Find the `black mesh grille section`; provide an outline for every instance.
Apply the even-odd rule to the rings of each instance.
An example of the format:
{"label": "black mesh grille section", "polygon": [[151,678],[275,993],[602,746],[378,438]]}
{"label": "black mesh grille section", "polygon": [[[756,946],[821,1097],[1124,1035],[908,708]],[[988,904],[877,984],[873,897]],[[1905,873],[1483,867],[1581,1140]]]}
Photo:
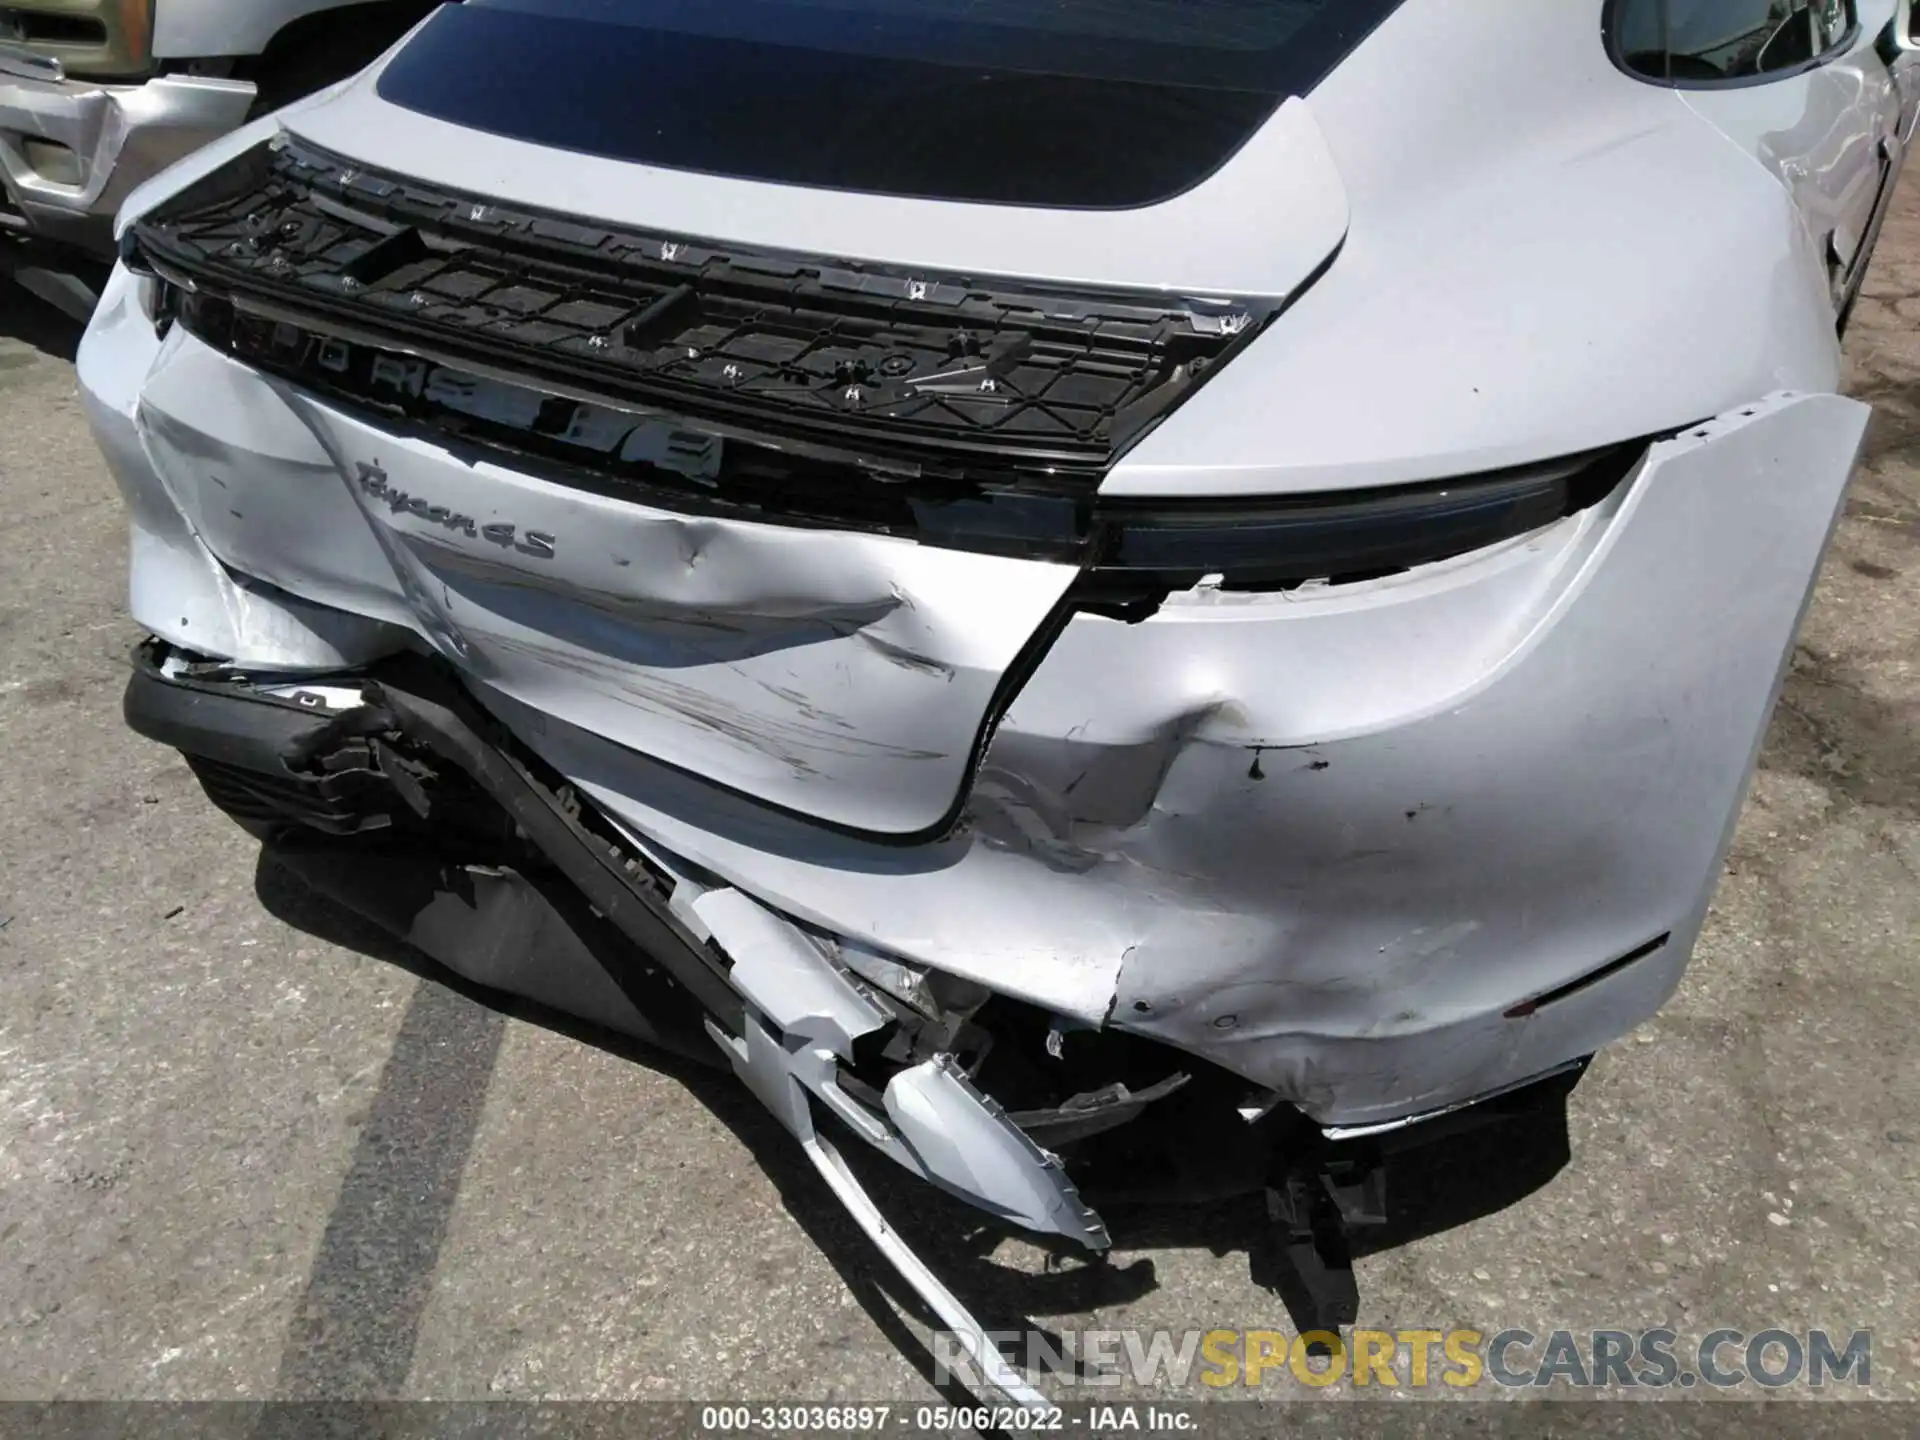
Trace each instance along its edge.
{"label": "black mesh grille section", "polygon": [[331,322],[456,363],[464,356],[533,382],[561,383],[680,415],[890,455],[1101,474],[1126,445],[1271,316],[1272,302],[1189,303],[1158,294],[1068,294],[950,275],[908,273],[622,230],[514,209],[369,169],[290,141],[249,152],[146,217],[132,232],[135,259],[219,293],[292,307],[303,321]]}

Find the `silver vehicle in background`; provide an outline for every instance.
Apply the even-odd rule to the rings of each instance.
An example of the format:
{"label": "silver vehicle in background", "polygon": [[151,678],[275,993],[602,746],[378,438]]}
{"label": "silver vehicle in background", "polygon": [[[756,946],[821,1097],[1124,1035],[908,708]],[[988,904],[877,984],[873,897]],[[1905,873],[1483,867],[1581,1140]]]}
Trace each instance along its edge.
{"label": "silver vehicle in background", "polygon": [[[0,255],[38,291],[71,311],[91,300],[73,280],[56,281],[78,255],[110,259],[114,213],[132,189],[201,145],[268,111],[351,74],[373,59],[431,7],[415,0],[9,0],[0,11]],[[50,255],[38,244],[30,257],[4,246],[5,239],[53,242],[60,250]]]}

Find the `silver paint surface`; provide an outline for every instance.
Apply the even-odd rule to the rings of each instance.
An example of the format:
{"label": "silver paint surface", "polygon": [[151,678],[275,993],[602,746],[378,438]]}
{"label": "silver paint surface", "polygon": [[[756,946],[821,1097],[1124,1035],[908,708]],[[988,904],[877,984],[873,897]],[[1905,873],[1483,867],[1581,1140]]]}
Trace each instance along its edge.
{"label": "silver paint surface", "polygon": [[[406,642],[437,650],[519,738],[640,839],[788,917],[1090,1023],[1138,1031],[1216,1061],[1329,1124],[1367,1124],[1452,1104],[1587,1054],[1654,1012],[1685,966],[1868,415],[1836,392],[1839,350],[1820,233],[1856,224],[1865,167],[1902,138],[1890,83],[1872,84],[1871,22],[1842,68],[1782,79],[1749,102],[1647,86],[1610,64],[1587,9],[1422,0],[1404,6],[1321,86],[1188,197],[1114,217],[816,193],[546,154],[384,106],[367,77],[282,118],[318,144],[519,203],[857,258],[1074,280],[1290,295],[1335,257],[1272,327],[1123,459],[1105,490],[1130,495],[1282,494],[1446,478],[1641,437],[1657,437],[1635,476],[1605,502],[1525,537],[1386,579],[1257,595],[1197,588],[1133,626],[1082,613],[1064,627],[991,734],[975,782],[965,778],[995,688],[1072,578],[1064,566],[957,554],[862,536],[693,518],[587,495],[388,432],[263,380],[178,332],[157,344],[128,277],[117,277],[80,353],[81,383],[135,519],[134,613],[170,640],[264,665],[351,664]],[[552,556],[522,556],[444,522],[453,514],[553,535]],[[1664,934],[1666,947],[1529,1015],[1507,1016]],[[138,198],[145,205],[268,132],[251,126]],[[373,463],[428,510],[374,506],[353,478]],[[925,844],[877,844],[934,824],[961,798],[959,825]]]}

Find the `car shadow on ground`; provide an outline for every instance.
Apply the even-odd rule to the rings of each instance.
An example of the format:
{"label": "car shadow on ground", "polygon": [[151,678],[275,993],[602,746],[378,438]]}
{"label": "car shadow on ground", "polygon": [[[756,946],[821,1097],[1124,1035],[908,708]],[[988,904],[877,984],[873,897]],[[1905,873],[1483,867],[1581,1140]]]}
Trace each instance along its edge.
{"label": "car shadow on ground", "polygon": [[[543,1026],[680,1082],[740,1140],[774,1183],[788,1212],[831,1264],[857,1303],[906,1360],[952,1403],[969,1403],[965,1390],[946,1382],[922,1333],[941,1324],[868,1242],[790,1137],[728,1071],[667,1052],[465,980],[314,890],[262,851],[255,890],[268,912],[299,931],[411,972],[422,980],[403,1019],[285,1345],[278,1395],[291,1399],[379,1398],[400,1392],[408,1364],[507,1018]],[[898,1233],[989,1330],[1033,1334],[1050,1354],[1061,1349],[1052,1327],[1098,1328],[1095,1311],[1137,1300],[1159,1286],[1155,1261],[1139,1251],[1191,1249],[1248,1255],[1251,1277],[1277,1295],[1273,1327],[1316,1328],[1307,1297],[1283,1262],[1262,1192],[1111,1200],[1088,1188],[1127,1263],[1013,1229],[907,1175],[880,1157],[850,1143],[841,1150]],[[1355,1234],[1355,1256],[1391,1249],[1505,1208],[1548,1183],[1569,1159],[1563,1095],[1486,1129],[1388,1157],[1386,1223]],[[1040,1266],[1001,1263],[1000,1252],[1016,1238],[1041,1251]]]}
{"label": "car shadow on ground", "polygon": [[[13,273],[17,263],[25,263],[25,259],[16,251],[5,248],[15,243],[0,237],[0,341],[11,340],[22,343],[48,357],[73,363],[85,327],[82,323],[34,295],[15,281]],[[89,273],[89,283],[96,283],[99,277]]]}

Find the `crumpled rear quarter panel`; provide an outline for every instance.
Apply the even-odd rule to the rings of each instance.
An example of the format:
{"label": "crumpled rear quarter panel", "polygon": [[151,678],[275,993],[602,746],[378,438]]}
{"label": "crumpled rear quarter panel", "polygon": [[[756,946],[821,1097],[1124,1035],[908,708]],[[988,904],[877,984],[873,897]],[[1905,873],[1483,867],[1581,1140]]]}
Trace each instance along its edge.
{"label": "crumpled rear quarter panel", "polygon": [[[1795,630],[1864,431],[1866,407],[1832,395],[1775,395],[1653,446],[1641,470],[1602,504],[1522,539],[1384,580],[1263,595],[1193,591],[1136,625],[1082,613],[1056,638],[994,732],[956,828],[930,843],[884,844],[793,815],[688,771],[735,779],[750,767],[805,782],[770,707],[849,697],[854,739],[955,754],[986,701],[964,677],[1004,667],[1066,585],[1061,567],[917,552],[873,560],[860,537],[837,536],[847,568],[816,567],[803,532],[771,532],[721,560],[716,606],[748,612],[783,585],[795,604],[765,648],[726,634],[717,659],[697,622],[656,641],[736,676],[748,723],[724,731],[686,713],[635,659],[622,615],[595,602],[586,571],[545,583],[529,561],[489,574],[444,553],[439,522],[371,507],[357,464],[377,458],[393,484],[446,486],[434,503],[544,529],[592,517],[608,585],[623,553],[686,579],[689,526],[484,466],[465,468],[370,431],[343,442],[349,422],[171,337],[168,362],[118,277],[79,357],[83,388],[135,518],[133,606],[140,621],[184,645],[265,665],[326,666],[313,617],[335,617],[334,663],[356,664],[410,631],[463,670],[476,695],[530,747],[670,863],[697,866],[792,917],[972,979],[1079,1021],[1141,1031],[1215,1060],[1328,1122],[1358,1123],[1466,1099],[1591,1051],[1652,1012],[1675,984],[1702,917]],[[905,828],[939,814],[962,773],[916,789],[891,760],[863,771],[835,753],[839,792]],[[1506,1015],[1666,935],[1669,943],[1601,980],[1514,1019]],[[933,701],[878,689],[909,673],[869,632],[934,663],[910,671]],[[227,615],[225,631],[178,624],[197,607]],[[713,747],[662,764],[663,737]],[[263,572],[277,589],[249,587],[233,571]],[[891,576],[914,604],[886,604]],[[930,580],[952,563],[969,583]]]}
{"label": "crumpled rear quarter panel", "polygon": [[[507,711],[533,745],[639,832],[799,916],[1085,1019],[1150,1034],[1218,1061],[1332,1123],[1360,1123],[1480,1095],[1596,1049],[1653,1012],[1676,984],[1701,921],[1807,596],[1865,429],[1866,406],[1826,395],[1775,397],[1654,446],[1643,469],[1606,504],[1523,540],[1405,577],[1313,593],[1185,596],[1138,626],[1083,615],[1069,626],[997,729],[959,833],[942,843],[897,852],[793,828],[585,734]],[[1520,1018],[1505,1015],[1665,936],[1645,958]]]}
{"label": "crumpled rear quarter panel", "polygon": [[[152,471],[206,548],[226,566],[305,599],[409,627],[473,677],[541,711],[780,807],[867,832],[909,834],[937,827],[955,808],[1002,678],[1052,612],[1076,572],[1073,566],[937,548],[895,538],[678,514],[526,475],[423,436],[394,433],[250,370],[179,329],[167,337],[140,391],[132,422]],[[185,645],[206,643],[163,627]]]}
{"label": "crumpled rear quarter panel", "polygon": [[[803,827],[510,704],[500,709],[521,735],[639,833],[799,916],[1083,1019],[1149,1033],[1216,1060],[1332,1122],[1359,1123],[1479,1095],[1599,1047],[1654,1011],[1676,984],[1707,903],[1806,597],[1864,431],[1867,407],[1835,396],[1776,397],[1660,444],[1612,502],[1530,538],[1405,577],[1311,594],[1188,597],[1135,627],[1086,615],[1071,623],[997,729],[959,832],[941,843],[893,850]],[[1664,936],[1666,945],[1524,1018],[1504,1015]]]}
{"label": "crumpled rear quarter panel", "polygon": [[[1332,620],[1294,613],[1257,649],[1196,640],[1189,675],[1231,696],[1236,721],[1174,758],[1143,833],[1115,835],[1119,854],[1150,872],[1211,876],[1207,892],[1223,909],[1271,917],[1243,950],[1184,956],[1172,935],[1147,940],[1123,962],[1115,1020],[1206,1054],[1277,1089],[1319,1116],[1354,1121],[1488,1091],[1595,1049],[1655,1010],[1677,982],[1714,886],[1810,588],[1864,433],[1868,407],[1831,395],[1773,399],[1661,443],[1611,512],[1581,517],[1590,535],[1531,596],[1515,596],[1508,636],[1422,623],[1435,606],[1397,606],[1384,586],[1366,645],[1348,663],[1383,681],[1396,674],[1410,714],[1384,718],[1364,678],[1316,660],[1307,634]],[[1503,1016],[1664,935],[1663,949],[1523,1018]],[[1491,642],[1468,684],[1458,659],[1477,633]],[[1022,701],[1046,704],[1051,667]],[[1245,746],[1281,744],[1241,769]],[[1047,711],[1072,709],[1064,686]]]}

